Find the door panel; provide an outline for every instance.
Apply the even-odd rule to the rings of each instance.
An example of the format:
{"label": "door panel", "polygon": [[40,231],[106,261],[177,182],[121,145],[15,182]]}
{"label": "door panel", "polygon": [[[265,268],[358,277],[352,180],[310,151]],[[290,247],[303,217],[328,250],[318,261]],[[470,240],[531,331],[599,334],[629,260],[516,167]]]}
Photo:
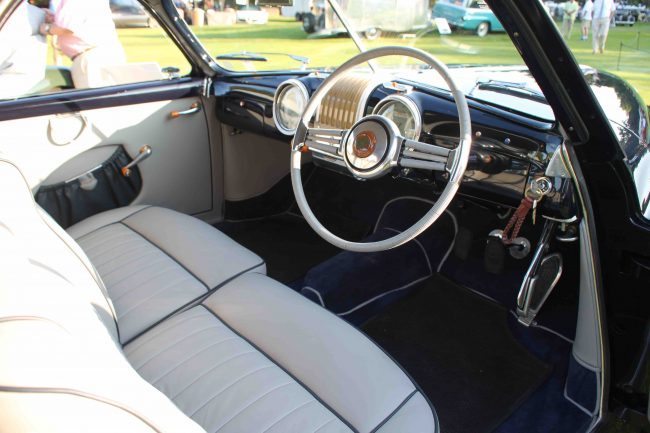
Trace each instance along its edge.
{"label": "door panel", "polygon": [[[205,110],[172,119],[170,112],[187,110],[192,104],[201,101],[198,96],[182,97],[178,99],[133,103],[133,97],[115,95],[110,98],[110,107],[74,110],[85,104],[69,100],[64,103],[49,104],[50,114],[18,119],[0,121],[0,150],[21,167],[34,192],[41,186],[71,179],[95,167],[109,156],[116,145],[123,145],[131,157],[135,158],[140,148],[145,144],[151,146],[153,154],[139,165],[144,187],[134,203],[160,205],[191,214],[210,212],[213,208],[211,150]],[[145,100],[153,99],[149,91]],[[91,104],[98,104],[95,99]]]}

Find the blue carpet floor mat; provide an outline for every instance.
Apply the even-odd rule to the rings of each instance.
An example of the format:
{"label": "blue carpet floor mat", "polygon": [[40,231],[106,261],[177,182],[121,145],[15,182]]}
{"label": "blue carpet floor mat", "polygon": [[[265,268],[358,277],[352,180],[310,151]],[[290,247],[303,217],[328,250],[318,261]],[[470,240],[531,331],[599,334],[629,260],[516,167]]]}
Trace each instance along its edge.
{"label": "blue carpet floor mat", "polygon": [[[453,213],[444,213],[435,224],[412,241],[391,250],[369,253],[360,253],[344,251],[316,266],[307,273],[299,290],[302,294],[354,324],[360,324],[408,293],[436,273],[441,263],[451,252],[457,227]],[[389,202],[381,213],[372,234],[363,241],[370,242],[386,239],[408,228],[433,205],[427,201],[407,199],[397,199]]]}

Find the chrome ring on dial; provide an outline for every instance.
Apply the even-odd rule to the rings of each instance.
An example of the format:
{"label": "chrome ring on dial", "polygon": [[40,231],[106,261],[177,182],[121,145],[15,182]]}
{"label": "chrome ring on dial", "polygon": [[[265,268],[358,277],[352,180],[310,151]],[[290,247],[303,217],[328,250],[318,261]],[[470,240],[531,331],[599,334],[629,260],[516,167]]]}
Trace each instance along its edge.
{"label": "chrome ring on dial", "polygon": [[[404,95],[398,94],[394,94],[386,97],[379,102],[375,107],[372,114],[379,115],[391,119],[397,125],[400,132],[404,137],[413,140],[419,140],[422,129],[422,117],[420,109],[412,99]],[[402,106],[408,113],[409,119],[404,119],[396,118],[395,109],[393,107],[393,114],[389,114],[388,111],[391,106]],[[412,127],[408,132],[405,122],[412,122]]]}
{"label": "chrome ring on dial", "polygon": [[[300,81],[296,79],[289,79],[279,85],[275,92],[273,104],[273,119],[276,127],[281,133],[289,136],[294,135],[301,118],[304,110],[309,100],[309,92],[305,85]],[[293,97],[297,99],[288,100]]]}

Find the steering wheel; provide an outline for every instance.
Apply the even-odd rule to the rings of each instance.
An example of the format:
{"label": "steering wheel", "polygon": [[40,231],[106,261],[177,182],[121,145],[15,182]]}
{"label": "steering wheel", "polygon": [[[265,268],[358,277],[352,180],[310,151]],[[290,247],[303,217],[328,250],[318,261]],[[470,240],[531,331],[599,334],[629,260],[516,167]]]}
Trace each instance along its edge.
{"label": "steering wheel", "polygon": [[[464,94],[458,89],[445,65],[430,54],[417,48],[395,46],[377,48],[359,54],[346,62],[322,82],[307,104],[297,128],[292,145],[291,158],[291,176],[293,189],[298,206],[309,225],[324,239],[338,248],[358,252],[373,252],[387,250],[401,245],[413,239],[432,225],[450,204],[458,189],[467,165],[471,144],[471,126],[469,110]],[[368,115],[357,121],[349,130],[314,128],[308,126],[324,97],[342,77],[350,73],[354,67],[377,58],[395,55],[407,56],[422,61],[438,72],[448,85],[457,107],[460,133],[458,146],[453,149],[409,139],[402,136],[397,126],[392,120],[380,115]],[[405,167],[448,172],[448,181],[439,198],[429,211],[418,221],[408,229],[392,237],[378,241],[365,243],[348,241],[333,234],[320,223],[308,205],[304,192],[301,175],[301,154],[309,150],[342,159],[347,169],[354,177],[362,180],[378,178],[390,172],[396,167]]]}

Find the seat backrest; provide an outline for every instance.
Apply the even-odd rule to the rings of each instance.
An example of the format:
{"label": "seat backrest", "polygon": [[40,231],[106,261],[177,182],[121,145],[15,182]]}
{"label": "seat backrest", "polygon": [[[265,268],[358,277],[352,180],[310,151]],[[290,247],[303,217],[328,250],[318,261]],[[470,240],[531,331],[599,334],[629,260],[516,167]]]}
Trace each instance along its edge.
{"label": "seat backrest", "polygon": [[201,428],[183,413],[166,397],[138,375],[125,358],[117,338],[117,326],[111,304],[93,267],[79,246],[34,203],[31,192],[18,168],[10,162],[0,158],[0,302],[0,421],[0,432],[32,432],[37,431],[60,432],[130,431],[137,432],[204,432]]}

